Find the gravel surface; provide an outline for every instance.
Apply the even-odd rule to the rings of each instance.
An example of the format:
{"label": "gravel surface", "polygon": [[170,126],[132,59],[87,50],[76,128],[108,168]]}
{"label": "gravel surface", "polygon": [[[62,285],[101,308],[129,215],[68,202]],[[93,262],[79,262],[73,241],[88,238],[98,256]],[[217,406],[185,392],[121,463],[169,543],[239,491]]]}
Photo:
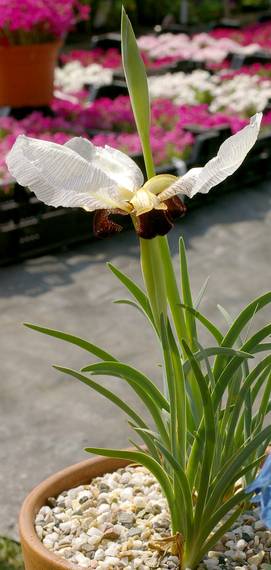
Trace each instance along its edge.
{"label": "gravel surface", "polygon": [[[64,492],[56,498],[49,499],[49,505],[42,507],[36,518],[36,531],[45,546],[59,556],[68,560],[73,565],[84,568],[92,568],[98,570],[120,570],[175,569],[179,568],[179,560],[163,547],[157,548],[157,541],[171,536],[169,510],[159,485],[150,473],[143,467],[125,467],[113,473],[95,478],[90,485],[82,485]],[[267,530],[259,518],[256,510],[243,513],[232,528],[214,548],[200,565],[199,569],[244,570],[271,570],[270,560],[271,544],[271,531]]]}

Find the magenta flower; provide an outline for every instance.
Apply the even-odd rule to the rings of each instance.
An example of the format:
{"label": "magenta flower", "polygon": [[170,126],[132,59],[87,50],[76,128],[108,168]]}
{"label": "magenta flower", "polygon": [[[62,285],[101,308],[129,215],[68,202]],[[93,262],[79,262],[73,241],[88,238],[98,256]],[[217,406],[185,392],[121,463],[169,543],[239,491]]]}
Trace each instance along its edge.
{"label": "magenta flower", "polygon": [[87,19],[89,16],[89,9],[86,5],[82,5],[80,0],[22,0],[0,0],[0,42],[13,44],[30,43],[38,43],[64,37],[79,20]]}

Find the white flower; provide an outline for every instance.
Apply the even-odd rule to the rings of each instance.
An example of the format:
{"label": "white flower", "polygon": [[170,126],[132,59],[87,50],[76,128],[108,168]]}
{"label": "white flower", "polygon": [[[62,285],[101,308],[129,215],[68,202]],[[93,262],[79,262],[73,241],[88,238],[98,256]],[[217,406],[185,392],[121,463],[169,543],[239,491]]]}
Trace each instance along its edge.
{"label": "white flower", "polygon": [[20,184],[30,188],[40,200],[51,206],[81,207],[89,211],[100,210],[118,211],[138,217],[153,210],[167,211],[168,207],[167,200],[177,195],[194,196],[197,192],[205,193],[234,172],[241,164],[256,140],[260,129],[261,117],[260,113],[252,117],[249,125],[228,139],[222,144],[216,157],[211,160],[202,168],[194,168],[178,179],[169,175],[162,175],[154,177],[144,184],[143,174],[133,160],[123,153],[110,147],[101,148],[82,138],[73,138],[62,146],[54,143],[35,139],[20,135],[7,157],[7,164],[10,172]]}
{"label": "white flower", "polygon": [[60,89],[66,93],[74,93],[81,90],[86,85],[92,85],[96,87],[103,85],[107,85],[112,83],[113,75],[113,71],[102,66],[94,63],[84,67],[79,61],[75,60],[66,64],[61,68],[56,68],[55,73],[55,87]]}

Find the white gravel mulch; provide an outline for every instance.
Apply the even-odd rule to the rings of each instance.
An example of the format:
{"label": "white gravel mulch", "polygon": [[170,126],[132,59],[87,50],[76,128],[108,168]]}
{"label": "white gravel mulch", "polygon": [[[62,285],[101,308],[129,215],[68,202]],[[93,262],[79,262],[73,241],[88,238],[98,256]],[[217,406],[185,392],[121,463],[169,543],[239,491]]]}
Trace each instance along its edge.
{"label": "white gravel mulch", "polygon": [[[171,535],[168,507],[159,485],[151,474],[143,467],[128,467],[93,479],[89,485],[82,485],[64,492],[57,497],[48,500],[48,505],[42,507],[37,515],[35,523],[37,533],[44,546],[59,556],[69,561],[72,567],[102,570],[120,570],[179,569],[179,559],[168,552],[159,552],[154,543],[158,540]],[[259,518],[256,509],[242,514],[231,529],[208,555],[200,565],[199,569],[216,570],[271,570],[271,531],[267,530]]]}

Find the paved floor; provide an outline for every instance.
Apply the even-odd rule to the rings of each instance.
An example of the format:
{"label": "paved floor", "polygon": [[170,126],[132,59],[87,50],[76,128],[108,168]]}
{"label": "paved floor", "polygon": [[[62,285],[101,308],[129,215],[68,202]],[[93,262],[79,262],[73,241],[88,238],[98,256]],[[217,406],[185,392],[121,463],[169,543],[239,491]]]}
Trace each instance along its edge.
{"label": "paved floor", "polygon": [[[159,374],[159,356],[151,330],[145,327],[142,317],[132,309],[113,305],[111,301],[125,295],[120,284],[104,265],[109,260],[134,277],[139,275],[137,239],[133,233],[125,233],[113,239],[80,246],[70,251],[58,253],[27,261],[20,265],[0,270],[0,343],[1,365],[0,398],[0,534],[16,535],[16,523],[19,507],[24,496],[37,483],[56,470],[84,458],[86,454],[81,450],[87,445],[124,447],[127,443],[128,431],[125,420],[115,408],[89,389],[70,378],[61,375],[51,368],[52,362],[78,368],[89,362],[87,354],[77,349],[24,328],[21,322],[28,321],[72,332],[103,346],[123,360],[138,366],[158,380]],[[176,262],[178,238],[182,232],[188,248],[193,289],[196,295],[207,275],[212,277],[201,307],[207,315],[221,323],[222,319],[216,307],[217,301],[235,315],[244,304],[271,287],[271,263],[270,240],[271,218],[271,183],[264,183],[257,189],[240,189],[239,193],[221,196],[213,202],[189,213],[169,235]],[[132,401],[129,389],[119,381],[112,380],[117,389],[127,400]],[[268,310],[257,319],[258,324],[268,320]]]}

